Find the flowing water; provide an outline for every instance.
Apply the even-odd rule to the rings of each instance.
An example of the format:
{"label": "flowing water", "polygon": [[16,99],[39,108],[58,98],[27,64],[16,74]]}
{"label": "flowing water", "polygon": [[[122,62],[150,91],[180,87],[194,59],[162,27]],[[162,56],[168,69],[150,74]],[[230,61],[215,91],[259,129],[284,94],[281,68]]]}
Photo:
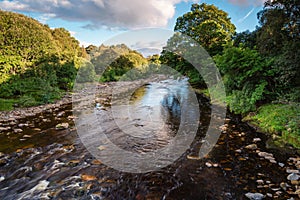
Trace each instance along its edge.
{"label": "flowing water", "polygon": [[[3,131],[0,134],[0,199],[137,199],[245,199],[246,192],[261,193],[267,198],[287,199],[291,197],[297,198],[297,194],[292,194],[298,187],[297,183],[290,184],[287,179],[288,170],[297,170],[296,163],[300,160],[298,155],[293,151],[285,151],[266,149],[267,136],[256,132],[246,124],[242,123],[238,116],[228,115],[225,125],[221,129],[222,133],[217,144],[207,157],[199,159],[197,157],[208,127],[211,115],[210,101],[197,94],[200,118],[197,122],[197,131],[187,149],[166,166],[157,170],[140,173],[122,172],[104,164],[109,160],[113,163],[118,163],[121,158],[113,152],[105,154],[104,160],[94,158],[93,148],[89,149],[84,141],[84,135],[78,135],[73,120],[72,104],[66,105],[58,109],[42,113],[29,118],[3,123],[2,127],[9,126],[16,128],[21,128],[23,132]],[[187,109],[190,113],[183,114],[184,102],[190,95],[186,81],[176,82],[169,80],[164,82],[154,82],[143,86],[136,90],[130,97],[126,108],[116,106],[118,115],[109,106],[103,107],[97,104],[95,110],[96,115],[106,135],[114,144],[127,151],[133,153],[145,154],[158,151],[168,145],[177,134],[183,120],[182,116],[195,116],[187,119],[194,119],[198,112]],[[70,127],[62,130],[55,127],[60,123],[69,123]],[[131,163],[131,167],[142,166],[137,163]],[[76,125],[79,131],[84,121]],[[286,188],[282,187],[283,182],[289,184]],[[267,152],[273,155],[265,156]],[[98,149],[100,144],[95,144]]]}

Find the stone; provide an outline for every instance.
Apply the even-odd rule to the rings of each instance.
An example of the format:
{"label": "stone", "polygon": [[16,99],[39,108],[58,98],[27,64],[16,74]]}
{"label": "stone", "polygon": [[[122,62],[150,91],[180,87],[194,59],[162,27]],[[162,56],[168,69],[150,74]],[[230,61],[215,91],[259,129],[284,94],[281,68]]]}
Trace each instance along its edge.
{"label": "stone", "polygon": [[260,193],[249,193],[251,192],[245,194],[245,195],[248,199],[253,200],[260,200],[266,197],[262,194]]}
{"label": "stone", "polygon": [[240,153],[242,153],[241,149],[237,149],[236,151],[235,149],[235,152]]}
{"label": "stone", "polygon": [[82,176],[81,174],[81,179],[85,181],[92,181],[97,179],[95,176],[83,174]]}
{"label": "stone", "polygon": [[0,176],[0,182],[4,181],[5,179],[5,177],[4,176]]}
{"label": "stone", "polygon": [[263,184],[265,182],[262,180],[257,180],[256,182],[259,184]]}
{"label": "stone", "polygon": [[253,141],[254,143],[262,141],[261,140],[261,138],[254,138]]}
{"label": "stone", "polygon": [[20,124],[17,126],[21,128],[24,127],[28,127],[30,125],[26,124]]}
{"label": "stone", "polygon": [[294,173],[290,174],[287,176],[287,178],[290,182],[291,181],[295,181],[299,180],[300,176],[298,174]]}
{"label": "stone", "polygon": [[57,117],[61,117],[66,113],[63,111],[59,113],[58,112]]}
{"label": "stone", "polygon": [[200,157],[198,156],[187,155],[187,159],[194,160],[200,160]]}
{"label": "stone", "polygon": [[258,148],[256,144],[252,144],[248,145],[244,148],[249,149],[250,149],[254,150]]}
{"label": "stone", "polygon": [[65,129],[69,128],[69,124],[67,123],[60,123],[62,124],[58,124],[56,125],[56,129]]}
{"label": "stone", "polygon": [[277,164],[281,167],[284,167],[286,165],[283,163],[279,163]]}
{"label": "stone", "polygon": [[13,129],[14,133],[20,133],[24,131],[21,129],[14,129],[14,131]]}
{"label": "stone", "polygon": [[281,188],[286,191],[288,187],[290,187],[287,183],[281,182],[280,185]]}
{"label": "stone", "polygon": [[210,168],[211,166],[212,168],[212,164],[208,162],[206,162],[205,165]]}
{"label": "stone", "polygon": [[299,174],[299,170],[287,169],[286,168],[286,172],[290,174],[292,173]]}

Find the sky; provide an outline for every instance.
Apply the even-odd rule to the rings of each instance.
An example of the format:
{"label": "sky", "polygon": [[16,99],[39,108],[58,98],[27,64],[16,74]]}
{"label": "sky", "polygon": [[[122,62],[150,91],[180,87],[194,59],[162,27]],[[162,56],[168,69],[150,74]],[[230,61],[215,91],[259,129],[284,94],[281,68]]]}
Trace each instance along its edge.
{"label": "sky", "polygon": [[[91,44],[98,46],[115,37],[132,31],[137,32],[146,28],[156,28],[173,31],[177,17],[181,16],[185,13],[189,11],[193,3],[202,3],[213,4],[228,13],[233,23],[236,27],[237,32],[248,30],[253,31],[258,24],[257,13],[262,9],[264,0],[144,0],[53,0],[0,0],[0,9],[17,12],[21,13],[36,19],[42,23],[47,24],[52,28],[63,27],[69,31],[76,39],[80,41],[81,45],[87,46]],[[141,49],[148,46],[143,42],[136,41],[134,45],[130,46],[137,49]]]}

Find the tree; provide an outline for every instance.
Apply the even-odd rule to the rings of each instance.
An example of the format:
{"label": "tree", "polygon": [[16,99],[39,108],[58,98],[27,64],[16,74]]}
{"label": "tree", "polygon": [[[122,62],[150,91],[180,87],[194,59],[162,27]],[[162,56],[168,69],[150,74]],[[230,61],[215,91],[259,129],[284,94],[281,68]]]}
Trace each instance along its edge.
{"label": "tree", "polygon": [[223,46],[226,42],[230,41],[235,32],[235,26],[231,22],[229,17],[227,13],[219,9],[213,5],[208,5],[204,3],[200,4],[192,4],[191,11],[178,18],[175,27],[175,31],[182,32],[180,33],[186,34],[201,44],[211,55],[215,55],[222,52]]}
{"label": "tree", "polygon": [[264,9],[258,13],[258,18],[262,28],[258,31],[257,44],[258,48],[261,53],[266,56],[270,56],[275,58],[275,62],[273,68],[276,74],[275,79],[276,89],[281,98],[290,101],[299,101],[300,97],[299,91],[300,85],[299,77],[300,75],[299,51],[300,37],[300,1],[294,0],[267,0]]}
{"label": "tree", "polygon": [[231,109],[236,113],[240,113],[244,114],[248,112],[256,109],[256,105],[261,101],[269,101],[273,99],[271,92],[274,90],[274,72],[271,67],[273,60],[263,58],[258,52],[247,47],[236,47],[229,45],[224,49],[223,54],[215,56],[214,58],[217,65],[223,75],[223,79],[228,97],[228,103]]}

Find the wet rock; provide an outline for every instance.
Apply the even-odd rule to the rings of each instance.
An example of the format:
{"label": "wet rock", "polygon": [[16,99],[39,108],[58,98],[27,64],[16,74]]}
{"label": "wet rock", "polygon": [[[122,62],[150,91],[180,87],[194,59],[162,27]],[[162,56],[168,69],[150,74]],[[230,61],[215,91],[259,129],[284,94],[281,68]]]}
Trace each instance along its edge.
{"label": "wet rock", "polygon": [[251,144],[249,145],[248,145],[244,148],[254,150],[258,148],[256,144]]}
{"label": "wet rock", "polygon": [[262,141],[261,140],[261,138],[254,138],[253,141],[254,143]]}
{"label": "wet rock", "polygon": [[4,181],[5,179],[5,177],[4,176],[0,176],[0,182]]}
{"label": "wet rock", "polygon": [[299,170],[287,169],[286,168],[286,172],[290,174],[295,173],[295,174],[299,174]]}
{"label": "wet rock", "polygon": [[240,153],[242,153],[242,150],[241,149],[237,149],[236,151],[235,149],[235,152]]}
{"label": "wet rock", "polygon": [[253,200],[261,200],[262,199],[266,197],[262,194],[260,193],[246,193],[245,195],[248,199]]}
{"label": "wet rock", "polygon": [[208,162],[206,162],[205,165],[210,168],[211,166],[212,168],[212,164]]}
{"label": "wet rock", "polygon": [[69,128],[69,124],[67,123],[60,123],[62,124],[57,124],[56,127],[56,129],[61,130],[61,129],[65,129]]}
{"label": "wet rock", "polygon": [[23,138],[31,138],[33,136],[29,135],[23,135]]}
{"label": "wet rock", "polygon": [[11,129],[11,127],[0,127],[0,132],[3,132]]}
{"label": "wet rock", "polygon": [[23,128],[24,127],[28,127],[30,125],[26,124],[19,124],[18,127]]}
{"label": "wet rock", "polygon": [[287,180],[291,181],[295,181],[299,180],[300,176],[297,174],[295,173],[291,173],[293,174],[289,174],[287,177]]}
{"label": "wet rock", "polygon": [[48,187],[49,183],[48,181],[44,180],[42,181],[41,181],[37,184],[39,185],[37,185],[31,189],[20,194],[20,198],[18,199],[33,199],[31,198],[32,196],[35,192],[39,192],[43,191]]}
{"label": "wet rock", "polygon": [[300,183],[300,181],[294,180],[292,180],[291,183],[293,185],[299,185]]}
{"label": "wet rock", "polygon": [[102,164],[102,162],[96,159],[92,161],[93,166],[94,165],[98,165]]}
{"label": "wet rock", "polygon": [[63,111],[59,113],[58,112],[57,117],[61,117],[66,113]]}
{"label": "wet rock", "polygon": [[37,131],[41,131],[41,129],[39,128],[35,128],[32,130]]}
{"label": "wet rock", "polygon": [[286,191],[288,187],[290,187],[287,183],[283,182],[281,184],[280,182],[280,187],[284,190]]}
{"label": "wet rock", "polygon": [[283,163],[279,163],[277,164],[281,167],[284,167],[286,165]]}
{"label": "wet rock", "polygon": [[187,155],[187,159],[192,160],[200,160],[201,158],[199,156]]}
{"label": "wet rock", "polygon": [[21,129],[14,129],[14,131],[13,129],[14,133],[20,133],[24,131]]}
{"label": "wet rock", "polygon": [[97,179],[95,176],[83,174],[82,176],[81,174],[81,179],[85,181],[92,181]]}

